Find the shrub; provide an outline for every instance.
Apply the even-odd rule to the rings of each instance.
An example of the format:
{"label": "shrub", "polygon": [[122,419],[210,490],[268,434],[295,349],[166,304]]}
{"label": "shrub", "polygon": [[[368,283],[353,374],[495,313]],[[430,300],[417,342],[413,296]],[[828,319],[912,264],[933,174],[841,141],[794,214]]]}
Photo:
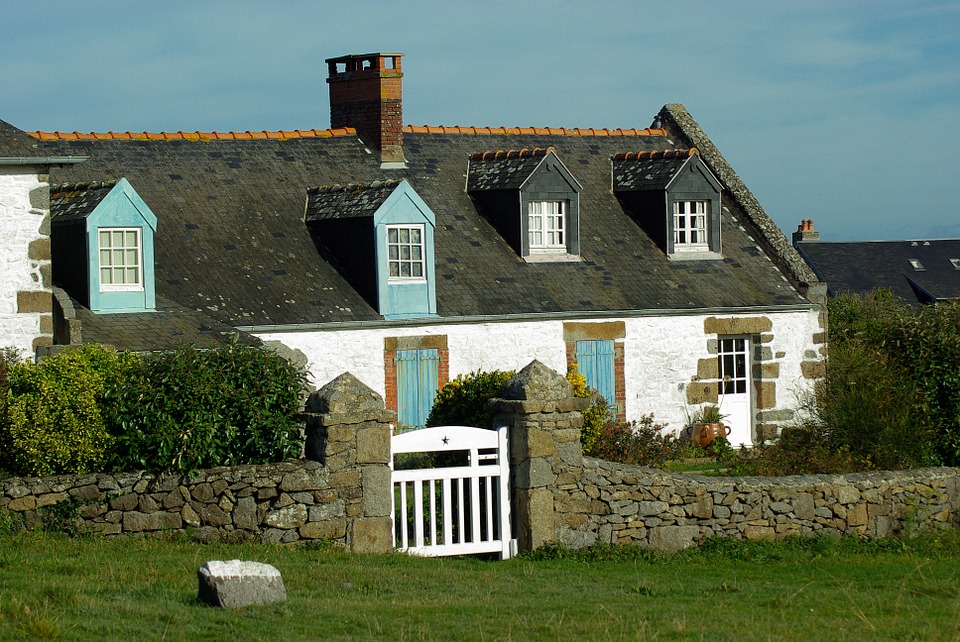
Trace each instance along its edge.
{"label": "shrub", "polygon": [[492,416],[487,406],[488,400],[498,395],[507,381],[514,375],[514,371],[503,371],[495,370],[490,372],[477,371],[464,375],[459,375],[453,380],[446,383],[439,391],[426,422],[427,426],[457,425],[490,428]]}
{"label": "shrub", "polygon": [[592,388],[587,385],[585,377],[579,373],[577,364],[573,363],[568,366],[566,377],[573,389],[574,396],[580,398],[591,398],[591,404],[582,411],[583,422],[581,429],[581,444],[585,453],[590,453],[607,424],[614,421],[614,417],[605,398]]}
{"label": "shrub", "polygon": [[115,386],[135,357],[117,354],[98,346],[90,345],[46,358],[38,364],[27,362],[13,364],[7,371],[7,391],[1,441],[5,452],[4,467],[19,475],[46,475],[58,473],[84,473],[102,470],[111,444],[111,438],[101,409],[108,387]]}
{"label": "shrub", "polygon": [[922,398],[911,380],[900,367],[882,352],[855,341],[837,344],[831,348],[826,379],[818,385],[816,419],[810,429],[813,444],[830,452],[847,452],[856,459],[867,461],[882,469],[901,469],[934,463],[933,436]]}
{"label": "shrub", "polygon": [[610,461],[653,467],[659,467],[669,460],[678,458],[679,454],[686,444],[671,433],[663,434],[666,424],[655,423],[653,413],[642,416],[639,421],[627,422],[608,421],[599,433],[592,446],[585,454]]}
{"label": "shrub", "polygon": [[305,384],[304,374],[278,355],[269,351],[232,343],[210,351],[187,348],[145,357],[119,389],[111,411],[115,440],[111,461],[112,468],[143,468],[154,471],[169,470],[187,472],[200,468],[278,461],[299,455],[302,442],[301,430],[296,415],[300,411]]}

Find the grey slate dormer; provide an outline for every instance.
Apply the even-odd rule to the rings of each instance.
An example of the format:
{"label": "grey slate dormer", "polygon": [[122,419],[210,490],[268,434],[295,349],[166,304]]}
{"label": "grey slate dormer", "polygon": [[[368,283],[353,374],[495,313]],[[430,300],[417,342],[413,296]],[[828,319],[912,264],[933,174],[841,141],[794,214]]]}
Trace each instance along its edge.
{"label": "grey slate dormer", "polygon": [[580,260],[579,201],[580,185],[560,160],[552,147],[542,148],[477,153],[471,157],[468,166],[466,190],[473,199],[479,211],[521,257],[528,261],[559,261]]}
{"label": "grey slate dormer", "polygon": [[700,157],[698,149],[686,149],[618,154],[612,158],[613,191],[626,210],[666,255],[674,259],[688,259],[719,258],[722,250],[720,237],[721,185]]}

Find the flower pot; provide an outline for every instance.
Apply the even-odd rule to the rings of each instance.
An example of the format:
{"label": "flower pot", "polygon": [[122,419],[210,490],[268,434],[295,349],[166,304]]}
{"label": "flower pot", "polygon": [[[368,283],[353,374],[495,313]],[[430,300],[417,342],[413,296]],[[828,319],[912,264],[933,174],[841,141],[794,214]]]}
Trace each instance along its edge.
{"label": "flower pot", "polygon": [[701,423],[692,425],[691,440],[703,447],[707,447],[712,441],[718,437],[727,437],[731,432],[730,428],[721,423]]}

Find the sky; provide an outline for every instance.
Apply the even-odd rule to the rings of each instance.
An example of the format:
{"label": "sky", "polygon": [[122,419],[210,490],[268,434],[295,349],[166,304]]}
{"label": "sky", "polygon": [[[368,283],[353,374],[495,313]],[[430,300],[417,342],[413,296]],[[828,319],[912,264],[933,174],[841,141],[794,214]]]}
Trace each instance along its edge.
{"label": "sky", "polygon": [[581,0],[392,1],[222,0],[145,2],[130,0],[0,0],[0,118],[26,131],[231,131],[327,128],[330,122],[324,59],[351,53],[404,52],[404,123],[418,125],[511,126],[621,128],[647,128],[663,104],[681,102],[788,236],[804,218],[812,218],[822,240],[960,239],[960,1],[827,0],[786,3],[697,0],[670,2]]}

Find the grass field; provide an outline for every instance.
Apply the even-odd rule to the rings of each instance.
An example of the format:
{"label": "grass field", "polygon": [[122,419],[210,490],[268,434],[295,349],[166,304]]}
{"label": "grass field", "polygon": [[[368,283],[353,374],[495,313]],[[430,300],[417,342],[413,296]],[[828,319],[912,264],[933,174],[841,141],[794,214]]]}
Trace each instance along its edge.
{"label": "grass field", "polygon": [[[636,549],[593,549],[583,552],[556,551],[503,562],[472,559],[420,559],[399,555],[352,555],[336,550],[241,544],[200,545],[184,540],[162,541],[76,538],[32,532],[0,536],[0,640],[356,640],[960,640],[960,534],[950,531],[905,542],[818,539],[766,545],[726,540],[672,556],[658,556]],[[230,612],[198,604],[196,569],[206,560],[236,558],[272,563],[282,572],[288,595],[286,604]]]}

